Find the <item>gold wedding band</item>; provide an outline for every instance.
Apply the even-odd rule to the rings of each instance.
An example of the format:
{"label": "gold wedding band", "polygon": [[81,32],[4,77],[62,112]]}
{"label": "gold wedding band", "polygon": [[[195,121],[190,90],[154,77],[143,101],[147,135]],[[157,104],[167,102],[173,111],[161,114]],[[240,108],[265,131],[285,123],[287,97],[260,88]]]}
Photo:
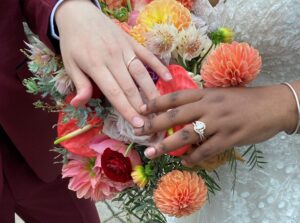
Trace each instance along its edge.
{"label": "gold wedding band", "polygon": [[129,69],[130,64],[136,59],[138,59],[136,55],[134,56],[128,61],[126,67],[127,65],[127,69]]}

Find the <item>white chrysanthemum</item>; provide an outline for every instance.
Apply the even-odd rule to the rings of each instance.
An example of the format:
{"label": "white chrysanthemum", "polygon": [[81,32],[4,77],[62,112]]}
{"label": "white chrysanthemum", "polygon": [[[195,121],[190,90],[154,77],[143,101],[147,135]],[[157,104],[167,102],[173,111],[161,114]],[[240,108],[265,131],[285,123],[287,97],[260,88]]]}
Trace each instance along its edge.
{"label": "white chrysanthemum", "polygon": [[74,85],[71,79],[67,73],[66,73],[65,69],[62,68],[56,72],[56,75],[51,81],[55,82],[55,87],[58,92],[63,95],[66,95],[75,90]]}
{"label": "white chrysanthemum", "polygon": [[178,40],[178,32],[177,28],[173,25],[167,24],[156,24],[150,31],[145,34],[145,44],[146,48],[150,50],[153,53],[161,58],[168,60],[170,59],[172,51],[176,48]]}
{"label": "white chrysanthemum", "polygon": [[184,61],[187,60],[189,61],[196,57],[198,57],[205,49],[209,47],[209,38],[193,25],[191,25],[188,29],[184,30],[179,33],[178,41],[177,52],[183,59]]}

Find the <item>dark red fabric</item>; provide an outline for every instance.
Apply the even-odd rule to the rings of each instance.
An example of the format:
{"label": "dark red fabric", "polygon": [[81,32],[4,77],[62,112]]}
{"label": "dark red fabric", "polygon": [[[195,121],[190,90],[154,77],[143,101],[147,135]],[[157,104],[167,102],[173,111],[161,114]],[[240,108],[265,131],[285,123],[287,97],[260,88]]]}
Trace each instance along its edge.
{"label": "dark red fabric", "polygon": [[75,193],[67,188],[68,180],[62,180],[60,175],[53,181],[49,183],[46,183],[39,179],[28,165],[23,158],[15,148],[13,144],[2,130],[0,143],[1,153],[3,160],[4,179],[2,195],[0,198],[0,223],[14,223],[14,213],[16,212],[25,222],[34,223],[52,223],[56,222],[91,223],[98,223],[100,222],[96,208],[94,203],[89,200],[83,199],[77,199]]}
{"label": "dark red fabric", "polygon": [[55,153],[48,151],[53,148],[53,141],[55,137],[55,131],[52,127],[57,120],[57,116],[34,108],[32,104],[36,99],[24,91],[25,89],[22,84],[22,79],[30,76],[25,62],[25,58],[20,51],[24,46],[24,42],[26,38],[23,30],[22,21],[27,21],[30,27],[35,33],[39,34],[40,38],[50,46],[50,42],[47,35],[49,24],[49,17],[54,6],[57,0],[1,0],[0,5],[0,124],[28,164],[41,179],[46,182],[53,181],[59,175],[61,166],[52,164]]}

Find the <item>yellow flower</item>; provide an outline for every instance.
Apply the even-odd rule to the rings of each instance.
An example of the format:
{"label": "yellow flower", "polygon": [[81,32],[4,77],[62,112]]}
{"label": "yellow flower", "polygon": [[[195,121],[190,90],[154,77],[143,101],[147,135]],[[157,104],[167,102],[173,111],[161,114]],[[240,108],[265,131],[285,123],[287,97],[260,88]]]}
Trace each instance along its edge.
{"label": "yellow flower", "polygon": [[133,173],[132,171],[131,175],[135,184],[137,184],[140,188],[144,188],[147,184],[149,181],[149,176],[150,176],[152,171],[149,165],[146,165],[145,168],[143,166],[139,165],[138,165],[133,168]]}
{"label": "yellow flower", "polygon": [[223,42],[227,43],[231,43],[233,41],[235,33],[234,33],[232,29],[224,27],[220,27],[222,28],[219,28],[219,30],[221,33],[223,38]]}
{"label": "yellow flower", "polygon": [[135,26],[130,30],[130,35],[139,43],[143,45],[144,45],[145,39],[145,33],[147,32],[147,28],[144,26],[140,24],[139,24]]}
{"label": "yellow flower", "polygon": [[222,27],[217,30],[211,33],[211,38],[214,44],[217,45],[221,43],[232,43],[233,39],[234,41],[234,36],[235,34],[232,29],[224,27]]}
{"label": "yellow flower", "polygon": [[152,29],[152,27],[158,24],[173,24],[180,32],[180,30],[188,28],[191,22],[191,15],[188,9],[181,4],[175,0],[154,0],[145,7],[143,11],[138,15],[137,23],[147,27],[148,30]]}

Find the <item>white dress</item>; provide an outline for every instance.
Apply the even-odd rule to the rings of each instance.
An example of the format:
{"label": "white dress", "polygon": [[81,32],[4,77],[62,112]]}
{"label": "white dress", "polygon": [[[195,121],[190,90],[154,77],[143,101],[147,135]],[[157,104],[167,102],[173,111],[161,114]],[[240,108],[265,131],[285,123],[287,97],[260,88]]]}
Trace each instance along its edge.
{"label": "white dress", "polygon": [[[210,202],[196,214],[187,218],[178,219],[168,218],[168,223],[293,223],[300,222],[300,135],[291,137],[282,133],[267,142],[257,145],[264,153],[266,163],[264,169],[255,169],[251,171],[244,165],[238,165],[237,178],[234,195],[231,190],[233,177],[227,165],[218,170],[221,181],[222,191],[210,197]],[[220,26],[232,27],[237,33],[237,39],[248,42],[260,50],[263,60],[263,69],[255,85],[265,85],[300,79],[300,0],[227,0],[226,3],[221,2],[213,9],[206,0],[197,0],[195,8],[195,14],[200,17],[209,25],[210,29]]]}

